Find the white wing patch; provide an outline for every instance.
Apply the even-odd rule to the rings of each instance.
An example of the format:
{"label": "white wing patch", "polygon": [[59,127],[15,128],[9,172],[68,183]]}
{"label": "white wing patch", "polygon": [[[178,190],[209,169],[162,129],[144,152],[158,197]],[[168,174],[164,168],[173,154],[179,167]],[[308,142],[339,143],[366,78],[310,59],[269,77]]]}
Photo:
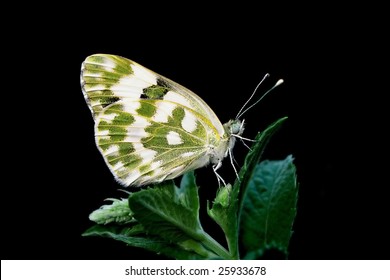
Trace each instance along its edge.
{"label": "white wing patch", "polygon": [[155,161],[151,163],[151,170],[154,170],[160,167],[162,163],[161,161]]}
{"label": "white wing patch", "polygon": [[141,103],[138,101],[131,101],[127,102],[122,102],[123,110],[126,112],[133,115],[137,114],[136,110],[140,108],[141,107]]}
{"label": "white wing patch", "polygon": [[152,124],[148,121],[148,120],[143,117],[137,115],[133,115],[134,119],[134,122],[132,123],[132,127],[141,128],[145,128],[150,125]]}
{"label": "white wing patch", "polygon": [[168,121],[168,117],[171,116],[172,116],[172,112],[177,106],[176,104],[168,102],[156,102],[156,106],[157,106],[156,110],[156,114],[152,117],[152,120],[159,123],[167,123]]}
{"label": "white wing patch", "polygon": [[168,144],[171,145],[178,145],[183,143],[183,141],[178,133],[174,131],[170,131],[167,135],[166,137],[167,139]]}
{"label": "white wing patch", "polygon": [[[129,76],[121,78],[118,83],[110,87],[110,90],[117,96],[138,99],[139,97],[143,92],[143,88],[151,85],[143,80],[137,78],[132,75],[129,75]],[[131,85],[131,87],[128,86]]]}
{"label": "white wing patch", "polygon": [[192,113],[187,110],[185,110],[185,115],[181,123],[183,129],[190,133],[194,132],[196,130],[197,126],[196,118],[195,117]]}
{"label": "white wing patch", "polygon": [[156,151],[148,149],[145,148],[141,153],[140,151],[140,156],[142,159],[142,164],[148,164],[153,161],[157,153]]}
{"label": "white wing patch", "polygon": [[103,65],[106,70],[106,71],[110,72],[114,71],[112,70],[118,65],[115,62],[110,59],[106,58],[103,58],[103,62],[98,64],[99,65]]}
{"label": "white wing patch", "polygon": [[153,85],[157,84],[157,78],[156,74],[140,65],[136,64],[137,63],[132,63],[131,66],[133,71],[133,75],[136,77],[138,77],[150,85],[155,84]]}
{"label": "white wing patch", "polygon": [[100,116],[100,119],[103,119],[109,122],[111,122],[119,115],[116,113],[111,113],[109,114],[105,114]]}
{"label": "white wing patch", "polygon": [[167,179],[169,179],[177,177],[177,174],[181,174],[180,173],[184,168],[184,166],[182,165],[178,165],[180,166],[175,167],[170,170],[169,171],[169,176],[168,174]]}
{"label": "white wing patch", "polygon": [[136,142],[141,142],[141,139],[145,137],[149,136],[149,134],[145,132],[144,128],[130,127],[127,130],[127,135],[123,142],[133,143]]}
{"label": "white wing patch", "polygon": [[[141,176],[140,170],[136,169],[129,173],[129,174],[123,181],[126,183],[124,184],[130,185]],[[122,182],[122,179],[121,180]]]}
{"label": "white wing patch", "polygon": [[193,109],[195,109],[187,99],[181,95],[173,91],[168,91],[164,97],[164,100],[169,101],[176,103],[180,103],[179,104],[187,107]]}
{"label": "white wing patch", "polygon": [[130,85],[131,85],[132,88],[138,88],[139,92],[138,92],[140,96],[143,92],[142,93],[143,88],[147,87],[151,85],[151,83],[147,82],[143,79],[141,79],[133,75],[129,75],[124,77],[119,80],[118,84],[111,87],[111,90],[115,92],[116,89],[120,91],[126,90],[127,86]]}
{"label": "white wing patch", "polygon": [[111,145],[108,149],[102,152],[104,156],[110,155],[117,154],[119,150],[119,147],[116,145]]}
{"label": "white wing patch", "polygon": [[182,157],[186,158],[184,157],[190,157],[194,155],[196,153],[192,152],[186,152],[182,154]]}

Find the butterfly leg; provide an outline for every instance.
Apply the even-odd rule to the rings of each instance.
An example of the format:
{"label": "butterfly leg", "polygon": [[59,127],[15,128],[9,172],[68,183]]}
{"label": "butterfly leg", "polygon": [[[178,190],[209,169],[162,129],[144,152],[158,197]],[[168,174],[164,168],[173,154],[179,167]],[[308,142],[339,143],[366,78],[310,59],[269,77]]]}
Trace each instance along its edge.
{"label": "butterfly leg", "polygon": [[243,139],[240,139],[240,140],[246,148],[247,148],[251,151],[253,150],[245,143]]}
{"label": "butterfly leg", "polygon": [[233,134],[231,135],[237,138],[241,140],[240,141],[245,145],[243,146],[247,147],[251,152],[251,148],[244,142],[247,141],[252,142],[256,142],[255,140],[243,137],[241,135],[235,134]]}
{"label": "butterfly leg", "polygon": [[237,138],[238,138],[242,140],[244,140],[252,142],[257,142],[255,140],[243,137],[241,135],[235,134],[230,135]]}
{"label": "butterfly leg", "polygon": [[213,170],[216,176],[218,181],[218,185],[221,186],[221,180],[223,184],[225,187],[226,185],[226,184],[222,177],[217,173],[217,171],[222,165],[221,161],[220,163],[219,161],[217,165],[213,165]]}
{"label": "butterfly leg", "polygon": [[232,153],[232,149],[229,148],[228,150],[229,154],[230,161],[236,175],[238,181],[240,182],[240,179],[237,171],[233,161],[234,158]]}

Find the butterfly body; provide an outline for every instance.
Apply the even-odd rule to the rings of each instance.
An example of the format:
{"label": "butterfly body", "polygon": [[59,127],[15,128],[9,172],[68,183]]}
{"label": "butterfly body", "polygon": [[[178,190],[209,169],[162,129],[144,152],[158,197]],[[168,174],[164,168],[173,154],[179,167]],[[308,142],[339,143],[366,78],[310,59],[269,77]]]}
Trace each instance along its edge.
{"label": "butterfly body", "polygon": [[139,186],[156,183],[177,177],[187,172],[207,165],[211,163],[215,171],[220,167],[224,158],[229,154],[235,143],[235,137],[241,135],[243,131],[243,123],[239,120],[232,120],[222,125],[218,118],[208,105],[196,94],[182,86],[128,59],[114,55],[96,54],[86,58],[82,65],[81,74],[81,83],[84,96],[93,116],[95,123],[95,134],[96,144],[110,170],[118,182],[125,186]]}

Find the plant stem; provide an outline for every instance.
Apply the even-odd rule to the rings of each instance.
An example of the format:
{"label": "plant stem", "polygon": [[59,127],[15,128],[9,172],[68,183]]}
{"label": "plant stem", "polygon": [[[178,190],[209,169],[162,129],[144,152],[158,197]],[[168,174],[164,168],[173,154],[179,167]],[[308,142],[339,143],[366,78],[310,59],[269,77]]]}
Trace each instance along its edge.
{"label": "plant stem", "polygon": [[203,231],[204,240],[202,240],[202,244],[206,247],[208,248],[224,259],[233,259],[233,258],[229,252],[219,243],[208,234],[207,233]]}

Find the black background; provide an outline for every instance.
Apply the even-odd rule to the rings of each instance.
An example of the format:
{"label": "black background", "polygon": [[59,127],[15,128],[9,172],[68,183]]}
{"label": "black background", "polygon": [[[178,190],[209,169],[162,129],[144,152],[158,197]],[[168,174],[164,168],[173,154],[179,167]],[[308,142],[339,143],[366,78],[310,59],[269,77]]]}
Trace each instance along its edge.
{"label": "black background", "polygon": [[[247,123],[245,137],[251,138],[278,118],[288,116],[288,120],[271,140],[263,159],[282,159],[291,153],[294,157],[300,186],[298,212],[290,245],[290,259],[386,259],[390,248],[388,224],[389,206],[387,195],[388,182],[385,178],[388,165],[385,139],[387,103],[378,100],[389,92],[386,80],[381,77],[384,46],[380,36],[381,16],[369,21],[354,10],[337,7],[296,7],[297,13],[286,7],[236,9],[236,5],[216,8],[195,6],[180,7],[175,12],[166,6],[131,8],[108,5],[85,9],[64,7],[54,8],[42,17],[37,12],[21,18],[22,28],[9,28],[5,56],[10,75],[4,85],[8,86],[7,102],[3,103],[5,130],[4,159],[7,163],[2,178],[2,259],[159,259],[163,257],[109,239],[80,237],[91,224],[88,214],[99,207],[107,197],[118,197],[122,194],[94,144],[93,120],[83,98],[79,82],[80,66],[85,57],[94,53],[109,53],[127,57],[183,85],[200,95],[213,109],[223,123],[234,117],[265,73],[271,73],[270,77],[259,89],[258,96],[282,77],[286,82],[244,116]],[[196,171],[202,203],[202,221],[205,229],[220,242],[224,242],[222,233],[205,214],[206,200],[213,200],[217,185],[215,176],[209,167]],[[226,160],[220,173],[229,181],[234,179],[230,164]],[[238,143],[234,151],[240,164],[247,149]],[[8,108],[17,111],[16,117],[8,113]]]}

